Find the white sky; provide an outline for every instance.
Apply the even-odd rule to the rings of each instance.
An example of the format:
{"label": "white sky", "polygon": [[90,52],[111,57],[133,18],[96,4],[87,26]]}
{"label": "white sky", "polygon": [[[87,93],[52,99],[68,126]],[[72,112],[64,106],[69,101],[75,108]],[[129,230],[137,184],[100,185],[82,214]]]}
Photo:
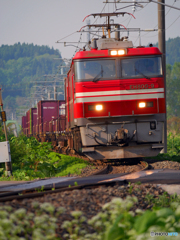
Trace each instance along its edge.
{"label": "white sky", "polygon": [[[105,4],[104,5],[105,0],[0,0],[0,45],[5,44],[12,45],[18,42],[33,43],[39,45],[47,45],[56,49],[59,49],[63,58],[71,58],[74,53],[76,48],[72,47],[64,47],[64,45],[55,43],[58,40],[79,30],[83,26],[87,23],[82,21],[84,17],[92,13],[101,12]],[[152,2],[147,4],[142,4],[145,8],[137,8],[134,14],[137,19],[134,19],[128,15],[122,17],[114,18],[116,23],[120,23],[127,27],[132,27],[144,29],[150,29],[157,28],[157,4]],[[180,11],[166,7],[166,28],[168,28],[166,32],[166,40],[180,36]],[[158,33],[156,32],[146,33],[142,32],[141,42],[143,46],[149,43],[156,43],[158,40]],[[76,33],[62,40],[63,41],[79,41],[80,33]],[[180,0],[165,0],[166,4],[172,5],[176,7],[180,8]],[[129,38],[135,43],[133,44],[138,45],[138,33],[131,33]],[[107,4],[103,12],[115,11],[114,4]],[[131,7],[120,10],[132,13],[132,7]],[[120,3],[116,5],[119,8],[129,5]],[[104,23],[104,18],[97,19],[97,23]],[[82,37],[82,41],[86,41],[86,33],[83,33]],[[91,23],[95,21],[94,17],[90,17]]]}

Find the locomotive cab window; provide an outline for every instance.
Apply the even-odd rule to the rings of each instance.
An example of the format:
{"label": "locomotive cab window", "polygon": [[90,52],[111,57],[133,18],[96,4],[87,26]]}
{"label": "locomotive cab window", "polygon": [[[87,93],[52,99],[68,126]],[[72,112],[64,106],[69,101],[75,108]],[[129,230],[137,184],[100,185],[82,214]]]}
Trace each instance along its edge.
{"label": "locomotive cab window", "polygon": [[142,78],[153,77],[162,76],[162,66],[161,57],[157,56],[159,57],[145,57],[139,58],[141,57],[135,58],[130,58],[122,59],[121,62],[121,68],[122,78]]}
{"label": "locomotive cab window", "polygon": [[108,79],[115,79],[117,78],[116,69],[116,61],[113,59],[108,59],[106,60],[101,60],[77,61],[74,63],[75,67],[75,77],[76,81],[90,80],[94,81]]}

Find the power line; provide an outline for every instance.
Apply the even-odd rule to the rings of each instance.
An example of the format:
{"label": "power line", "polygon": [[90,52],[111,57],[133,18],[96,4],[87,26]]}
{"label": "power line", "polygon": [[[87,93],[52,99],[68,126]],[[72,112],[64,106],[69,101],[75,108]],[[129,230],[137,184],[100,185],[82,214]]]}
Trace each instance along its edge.
{"label": "power line", "polygon": [[177,19],[167,28],[166,29],[166,30],[170,28],[180,17],[180,14]]}

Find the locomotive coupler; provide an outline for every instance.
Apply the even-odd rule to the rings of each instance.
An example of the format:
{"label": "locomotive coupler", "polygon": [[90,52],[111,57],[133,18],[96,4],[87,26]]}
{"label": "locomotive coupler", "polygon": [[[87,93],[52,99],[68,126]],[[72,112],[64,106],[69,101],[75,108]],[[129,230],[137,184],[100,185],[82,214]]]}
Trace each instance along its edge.
{"label": "locomotive coupler", "polygon": [[122,126],[121,128],[116,131],[115,136],[113,140],[116,142],[126,142],[126,141],[129,137],[129,131],[128,130],[123,128]]}

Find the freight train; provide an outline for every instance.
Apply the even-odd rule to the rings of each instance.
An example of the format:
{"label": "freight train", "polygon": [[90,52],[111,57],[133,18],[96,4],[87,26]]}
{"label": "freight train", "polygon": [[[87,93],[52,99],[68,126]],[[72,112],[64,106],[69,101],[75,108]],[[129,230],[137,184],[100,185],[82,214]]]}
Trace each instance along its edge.
{"label": "freight train", "polygon": [[[164,88],[164,79],[162,65],[162,54],[157,47],[150,46],[148,47],[134,47],[131,41],[126,37],[121,39],[113,38],[107,38],[93,39],[90,50],[83,49],[76,53],[72,60],[70,68],[65,79],[65,113],[64,117],[59,118],[59,122],[63,121],[63,127],[60,132],[57,128],[52,129],[45,127],[39,122],[39,132],[36,131],[35,134],[48,133],[53,132],[65,136],[69,148],[81,152],[89,158],[94,160],[136,158],[150,156],[156,156],[164,147],[164,129],[166,106]],[[38,116],[39,120],[42,113],[38,112]]]}

